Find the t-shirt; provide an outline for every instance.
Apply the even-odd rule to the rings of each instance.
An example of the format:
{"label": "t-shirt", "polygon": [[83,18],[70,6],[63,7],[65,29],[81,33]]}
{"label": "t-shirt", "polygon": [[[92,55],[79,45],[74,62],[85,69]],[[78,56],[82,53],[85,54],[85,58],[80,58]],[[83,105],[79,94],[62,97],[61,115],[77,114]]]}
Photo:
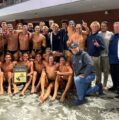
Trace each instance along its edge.
{"label": "t-shirt", "polygon": [[103,39],[104,44],[105,48],[101,53],[101,56],[108,56],[108,48],[109,50],[108,46],[109,48],[109,43],[111,38],[113,34],[113,33],[109,31],[103,32],[100,31],[99,34]]}

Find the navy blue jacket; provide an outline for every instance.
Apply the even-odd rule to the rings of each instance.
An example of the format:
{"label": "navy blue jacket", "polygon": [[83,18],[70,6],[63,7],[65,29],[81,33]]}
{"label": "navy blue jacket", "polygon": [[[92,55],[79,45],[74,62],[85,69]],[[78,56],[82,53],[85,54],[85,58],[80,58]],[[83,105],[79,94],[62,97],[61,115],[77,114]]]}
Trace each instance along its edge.
{"label": "navy blue jacket", "polygon": [[89,75],[93,72],[94,72],[94,68],[92,59],[91,58],[88,54],[88,53],[83,51],[79,51],[78,53],[73,55],[72,58],[72,65],[74,72],[75,76],[77,76],[81,74],[84,74],[85,76],[85,77]]}
{"label": "navy blue jacket", "polygon": [[[92,56],[96,57],[100,56],[102,50],[104,50],[104,46],[103,39],[98,33],[98,32],[94,34],[90,34],[87,38],[87,51],[91,57]],[[98,48],[95,46],[94,45],[94,40],[96,40],[99,44],[100,46]]]}
{"label": "navy blue jacket", "polygon": [[109,45],[109,55],[108,53],[109,57],[109,60],[110,64],[119,64],[119,60],[117,54],[118,48],[119,34],[114,34],[111,38]]}

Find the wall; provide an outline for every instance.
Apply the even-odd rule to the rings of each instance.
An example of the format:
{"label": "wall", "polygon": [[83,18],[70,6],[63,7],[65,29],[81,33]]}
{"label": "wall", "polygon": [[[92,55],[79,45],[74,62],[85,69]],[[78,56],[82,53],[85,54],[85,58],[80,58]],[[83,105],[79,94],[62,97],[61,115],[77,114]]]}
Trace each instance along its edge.
{"label": "wall", "polygon": [[80,23],[82,20],[82,19],[90,24],[92,21],[97,20],[100,22],[105,20],[109,22],[109,28],[112,29],[112,25],[114,21],[119,21],[119,9],[115,10],[108,10],[108,14],[105,14],[105,11],[101,11],[88,13],[76,14],[67,15],[59,16],[48,17],[42,18],[36,18],[28,20],[26,20],[27,22],[34,21],[34,22],[37,21],[43,20],[48,21],[50,19],[54,19],[57,23],[61,23],[59,22],[63,19],[72,20],[72,19],[76,21],[76,23]]}

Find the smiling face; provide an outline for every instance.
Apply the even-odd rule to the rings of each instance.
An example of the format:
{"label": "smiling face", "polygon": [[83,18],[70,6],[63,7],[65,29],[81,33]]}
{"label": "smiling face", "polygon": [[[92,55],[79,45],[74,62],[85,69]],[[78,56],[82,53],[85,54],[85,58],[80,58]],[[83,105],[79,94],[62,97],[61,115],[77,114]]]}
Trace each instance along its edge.
{"label": "smiling face", "polygon": [[99,22],[95,21],[93,22],[92,22],[90,26],[92,33],[95,33],[99,31],[100,27],[100,26]]}
{"label": "smiling face", "polygon": [[29,54],[25,53],[23,55],[23,61],[28,61],[29,56],[27,55]]}
{"label": "smiling face", "polygon": [[8,29],[11,33],[13,30],[13,25],[11,24],[9,24]]}
{"label": "smiling face", "polygon": [[5,61],[7,62],[11,62],[12,59],[10,54],[7,54],[5,57]]}
{"label": "smiling face", "polygon": [[79,50],[79,48],[77,46],[76,48],[72,48],[71,50],[73,54],[76,54]]}
{"label": "smiling face", "polygon": [[35,27],[35,32],[39,33],[40,31],[40,27],[38,26]]}
{"label": "smiling face", "polygon": [[54,63],[54,59],[53,56],[49,56],[49,60],[48,58],[49,64],[53,65],[52,64]]}
{"label": "smiling face", "polygon": [[28,30],[28,26],[27,25],[23,25],[23,31],[27,31]]}
{"label": "smiling face", "polygon": [[82,32],[82,28],[81,24],[77,24],[76,27],[76,32],[79,32],[77,33]]}
{"label": "smiling face", "polygon": [[119,22],[115,22],[113,26],[114,30],[114,33],[119,34]]}
{"label": "smiling face", "polygon": [[60,64],[63,65],[65,64],[65,59],[66,58],[62,57],[60,59]]}
{"label": "smiling face", "polygon": [[36,61],[40,62],[42,59],[41,55],[39,54],[37,54],[35,58]]}
{"label": "smiling face", "polygon": [[101,30],[102,32],[106,32],[108,29],[108,28],[107,24],[103,22],[102,24],[101,22]]}

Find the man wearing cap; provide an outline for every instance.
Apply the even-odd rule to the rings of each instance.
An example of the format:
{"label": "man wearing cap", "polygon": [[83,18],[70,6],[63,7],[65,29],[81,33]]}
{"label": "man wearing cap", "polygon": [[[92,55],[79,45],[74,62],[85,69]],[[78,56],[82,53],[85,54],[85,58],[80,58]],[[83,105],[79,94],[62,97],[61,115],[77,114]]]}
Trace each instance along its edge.
{"label": "man wearing cap", "polygon": [[85,52],[80,50],[78,46],[80,46],[76,43],[72,43],[74,44],[71,44],[71,49],[73,54],[72,59],[72,65],[74,72],[74,82],[75,84],[78,97],[77,101],[76,99],[74,103],[76,105],[80,105],[84,103],[85,99],[85,96],[93,93],[97,93],[97,91],[100,95],[102,92],[102,86],[103,85],[99,84],[91,88],[89,88],[91,83],[95,78],[94,68],[92,59],[91,58],[88,54],[88,53]]}

